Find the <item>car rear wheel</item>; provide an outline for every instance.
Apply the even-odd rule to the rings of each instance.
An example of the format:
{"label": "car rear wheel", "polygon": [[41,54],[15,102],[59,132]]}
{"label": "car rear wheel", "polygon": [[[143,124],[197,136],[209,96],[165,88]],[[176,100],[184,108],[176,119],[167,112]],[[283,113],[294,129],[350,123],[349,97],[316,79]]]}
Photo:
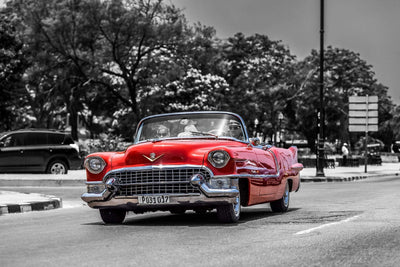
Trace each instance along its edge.
{"label": "car rear wheel", "polygon": [[47,173],[52,174],[67,174],[68,172],[68,168],[65,162],[61,160],[54,160],[49,164],[47,169]]}
{"label": "car rear wheel", "polygon": [[271,202],[270,204],[272,211],[277,212],[285,212],[287,211],[289,207],[290,193],[289,186],[288,182],[286,182],[285,189],[284,193],[281,199]]}
{"label": "car rear wheel", "polygon": [[123,222],[126,216],[126,211],[121,209],[100,209],[100,214],[102,219],[104,223],[109,224],[119,224]]}
{"label": "car rear wheel", "polygon": [[217,216],[220,222],[227,223],[234,223],[239,221],[241,209],[240,200],[240,196],[239,194],[236,198],[235,203],[230,204],[228,205],[224,205],[217,207]]}

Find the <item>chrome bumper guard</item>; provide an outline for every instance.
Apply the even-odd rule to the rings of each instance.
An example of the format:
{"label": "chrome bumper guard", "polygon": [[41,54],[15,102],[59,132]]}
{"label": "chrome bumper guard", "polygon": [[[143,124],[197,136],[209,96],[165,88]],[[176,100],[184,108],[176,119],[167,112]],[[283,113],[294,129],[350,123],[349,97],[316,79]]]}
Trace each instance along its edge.
{"label": "chrome bumper guard", "polygon": [[[172,204],[196,203],[201,202],[212,202],[216,201],[221,202],[234,203],[239,193],[238,186],[238,178],[226,177],[215,177],[215,179],[228,179],[230,182],[229,188],[212,188],[201,174],[195,174],[191,179],[191,184],[198,187],[203,195],[190,194],[178,195],[171,195]],[[97,206],[120,205],[130,203],[138,203],[138,199],[134,196],[130,197],[114,197],[117,188],[111,183],[107,183],[104,190],[99,193],[84,193],[81,197],[82,200],[88,203],[90,207]]]}

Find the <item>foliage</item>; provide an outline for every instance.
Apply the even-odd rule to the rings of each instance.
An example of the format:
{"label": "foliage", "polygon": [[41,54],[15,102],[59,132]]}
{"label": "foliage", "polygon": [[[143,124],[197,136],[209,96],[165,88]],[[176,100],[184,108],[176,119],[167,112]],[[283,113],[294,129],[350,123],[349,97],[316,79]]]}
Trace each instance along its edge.
{"label": "foliage", "polygon": [[[250,130],[255,130],[272,139],[272,135],[277,132],[278,122],[278,114],[285,109],[285,100],[289,93],[288,77],[292,74],[293,68],[293,63],[295,58],[283,44],[279,41],[272,41],[266,36],[257,34],[253,36],[247,37],[240,33],[229,39],[223,49],[224,56],[222,64],[224,76],[231,88],[231,96],[229,104],[231,110],[243,115],[250,123]],[[257,119],[260,123],[256,129],[252,123]],[[239,105],[236,103],[247,103],[244,105]]]}
{"label": "foliage", "polygon": [[[315,143],[317,126],[316,121],[319,104],[319,53],[314,50],[304,60],[298,61],[281,41],[270,40],[266,35],[255,34],[247,37],[239,33],[225,40],[218,39],[214,28],[199,23],[189,26],[182,12],[167,1],[157,0],[63,0],[58,1],[10,0],[2,11],[0,19],[0,104],[1,130],[23,127],[39,127],[65,129],[70,128],[74,138],[78,139],[79,128],[86,128],[85,136],[95,139],[111,140],[117,136],[131,140],[138,120],[144,116],[166,112],[193,110],[225,110],[239,113],[247,123],[250,134],[260,135],[274,142],[278,131],[285,131],[286,135],[304,136],[311,145]],[[385,140],[387,147],[393,139],[399,139],[398,107],[393,105],[387,93],[388,88],[377,82],[372,68],[357,53],[344,49],[329,47],[325,50],[324,82],[325,114],[325,133],[327,141],[345,141],[354,143],[361,136],[348,133],[348,97],[352,95],[379,95],[379,132],[374,134],[374,138]],[[283,119],[278,118],[282,112]]]}
{"label": "foliage", "polygon": [[22,42],[18,34],[16,27],[18,20],[14,17],[2,12],[0,15],[0,96],[0,131],[9,130],[18,127],[33,118],[25,115],[25,93],[24,86],[22,79],[25,70],[28,64],[24,57],[25,55]]}
{"label": "foliage", "polygon": [[[361,59],[359,54],[345,49],[328,47],[324,53],[325,62],[324,69],[324,81],[325,137],[331,141],[338,140],[342,142],[349,142],[351,137],[348,131],[348,100],[349,96],[358,95],[378,95],[380,108],[379,115],[380,125],[384,125],[388,118],[388,111],[391,110],[391,102],[387,94],[387,88],[377,83],[374,77],[374,73],[371,66]],[[292,103],[296,112],[296,116],[291,119],[291,125],[297,125],[297,130],[303,133],[311,145],[316,138],[317,126],[316,121],[319,104],[319,53],[313,50],[310,56],[306,57],[303,61],[297,63],[297,70],[292,83],[296,85],[297,90],[294,95]]]}

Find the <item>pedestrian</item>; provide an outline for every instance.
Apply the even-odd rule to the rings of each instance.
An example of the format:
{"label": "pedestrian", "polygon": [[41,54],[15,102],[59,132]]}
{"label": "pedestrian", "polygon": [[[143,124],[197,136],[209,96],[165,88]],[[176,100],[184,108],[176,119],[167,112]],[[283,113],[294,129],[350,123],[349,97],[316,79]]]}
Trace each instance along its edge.
{"label": "pedestrian", "polygon": [[344,143],[341,149],[342,151],[342,158],[343,156],[342,164],[343,166],[347,166],[347,160],[349,153],[348,146],[347,148],[348,144],[346,143]]}

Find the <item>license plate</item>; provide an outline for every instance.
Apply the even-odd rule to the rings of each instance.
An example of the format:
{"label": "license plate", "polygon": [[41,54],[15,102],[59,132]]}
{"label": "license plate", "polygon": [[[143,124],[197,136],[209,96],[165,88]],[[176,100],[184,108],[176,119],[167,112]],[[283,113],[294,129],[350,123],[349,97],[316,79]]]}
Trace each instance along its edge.
{"label": "license plate", "polygon": [[157,195],[159,196],[138,196],[138,203],[141,204],[162,204],[169,203],[170,199],[169,200],[169,196]]}

